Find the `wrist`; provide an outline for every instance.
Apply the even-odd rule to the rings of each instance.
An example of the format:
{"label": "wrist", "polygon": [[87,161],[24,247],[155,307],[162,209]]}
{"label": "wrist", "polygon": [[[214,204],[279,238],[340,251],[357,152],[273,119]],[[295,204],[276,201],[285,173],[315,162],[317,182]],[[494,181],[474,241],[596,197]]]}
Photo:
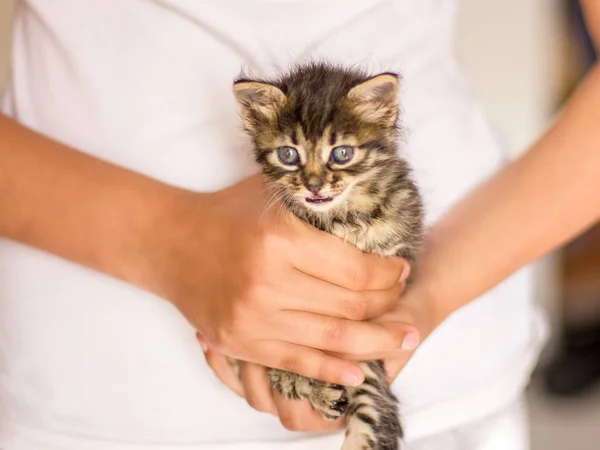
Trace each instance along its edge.
{"label": "wrist", "polygon": [[[212,249],[213,244],[219,241],[218,234],[220,230],[215,212],[216,208],[216,194],[192,192],[167,186],[148,200],[150,204],[148,218],[141,233],[140,254],[141,259],[132,270],[130,282],[152,292],[171,303],[183,313],[187,306],[183,304],[189,296],[185,291],[189,287],[190,265],[193,265],[194,276],[195,281],[210,273],[210,265],[214,260],[215,255]],[[189,261],[192,256],[193,262]]]}
{"label": "wrist", "polygon": [[433,286],[421,281],[417,278],[412,284],[408,286],[406,291],[403,295],[401,301],[404,305],[409,307],[414,311],[413,313],[417,318],[418,327],[421,334],[421,340],[425,339],[428,335],[444,321],[453,312],[449,310],[448,306],[439,295],[436,295],[436,291]]}
{"label": "wrist", "polygon": [[182,230],[186,223],[186,211],[190,209],[195,194],[169,185],[152,181],[140,185],[136,194],[137,200],[131,203],[131,207],[127,218],[126,233],[131,244],[124,246],[116,263],[119,267],[121,278],[130,283],[170,301],[173,265],[177,263],[176,252],[182,241]]}

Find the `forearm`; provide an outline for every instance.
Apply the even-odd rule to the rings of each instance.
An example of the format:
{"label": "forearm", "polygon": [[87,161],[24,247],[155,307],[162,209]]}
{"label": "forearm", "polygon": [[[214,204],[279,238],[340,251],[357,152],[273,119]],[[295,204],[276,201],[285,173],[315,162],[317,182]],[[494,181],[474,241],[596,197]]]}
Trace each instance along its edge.
{"label": "forearm", "polygon": [[491,288],[520,268],[559,246],[583,231],[600,218],[600,126],[597,118],[600,111],[600,71],[597,66],[585,80],[547,133],[523,156],[464,199],[437,223],[429,233],[415,286],[416,294],[432,297],[441,319]]}
{"label": "forearm", "polygon": [[21,126],[0,114],[0,235],[46,251],[151,290],[158,290],[157,286],[151,286],[152,274],[147,259],[152,236],[162,224],[166,212],[172,205],[172,199],[177,197],[177,190],[140,175],[99,160],[60,144]]}

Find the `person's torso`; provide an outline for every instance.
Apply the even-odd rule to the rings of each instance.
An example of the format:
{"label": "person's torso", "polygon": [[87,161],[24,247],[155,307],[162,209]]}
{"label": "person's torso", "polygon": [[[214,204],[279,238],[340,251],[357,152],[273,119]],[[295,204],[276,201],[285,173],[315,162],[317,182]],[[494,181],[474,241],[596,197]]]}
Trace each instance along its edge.
{"label": "person's torso", "polygon": [[[231,86],[242,68],[264,76],[298,61],[316,58],[363,66],[373,71],[398,70],[403,76],[401,97],[405,144],[401,150],[412,164],[424,196],[430,222],[501,165],[504,155],[452,54],[456,4],[451,0],[220,1],[132,0],[28,0],[19,6],[15,27],[12,71],[2,108],[24,124],[93,155],[178,186],[208,192],[228,186],[255,171],[240,124]],[[286,431],[274,417],[256,412],[219,382],[205,362],[191,327],[170,305],[152,295],[111,278],[17,243],[0,239],[0,416],[28,429],[125,442],[200,444],[303,439],[305,435]],[[450,318],[423,346],[395,383],[410,437],[412,418],[481,384],[519,359],[531,344],[533,332],[528,273],[522,273]]]}

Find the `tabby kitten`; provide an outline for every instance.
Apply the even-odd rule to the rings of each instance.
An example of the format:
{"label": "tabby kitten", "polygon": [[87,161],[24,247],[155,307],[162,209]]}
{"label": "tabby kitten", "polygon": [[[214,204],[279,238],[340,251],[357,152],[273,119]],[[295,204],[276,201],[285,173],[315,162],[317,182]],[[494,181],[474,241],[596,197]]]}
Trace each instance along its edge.
{"label": "tabby kitten", "polygon": [[[256,159],[274,191],[282,196],[284,206],[301,219],[322,230],[333,234],[365,251],[387,256],[398,255],[412,261],[418,250],[422,232],[422,208],[420,196],[411,178],[408,164],[397,155],[398,137],[398,76],[390,72],[371,77],[357,70],[320,63],[310,63],[295,68],[283,76],[269,81],[240,79],[234,83],[234,94],[239,104],[244,127],[252,140]],[[360,387],[345,387],[307,378],[293,373],[272,369],[269,374],[271,385],[289,399],[307,398],[325,418],[334,419],[345,416],[347,428],[343,450],[397,450],[404,434],[399,420],[397,400],[390,390],[381,361],[359,363],[366,376]]]}

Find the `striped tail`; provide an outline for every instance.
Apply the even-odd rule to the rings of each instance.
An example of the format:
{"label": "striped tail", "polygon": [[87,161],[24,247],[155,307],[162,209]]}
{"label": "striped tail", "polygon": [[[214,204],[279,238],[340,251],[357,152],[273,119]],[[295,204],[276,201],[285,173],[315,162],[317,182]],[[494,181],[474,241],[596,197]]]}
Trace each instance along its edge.
{"label": "striped tail", "polygon": [[382,361],[374,361],[359,364],[365,375],[365,380],[361,386],[354,388],[348,388],[349,403],[345,414],[347,426],[345,440],[341,450],[396,450],[400,448],[403,435],[403,431],[399,420],[398,401],[391,391],[385,375],[385,370]]}

